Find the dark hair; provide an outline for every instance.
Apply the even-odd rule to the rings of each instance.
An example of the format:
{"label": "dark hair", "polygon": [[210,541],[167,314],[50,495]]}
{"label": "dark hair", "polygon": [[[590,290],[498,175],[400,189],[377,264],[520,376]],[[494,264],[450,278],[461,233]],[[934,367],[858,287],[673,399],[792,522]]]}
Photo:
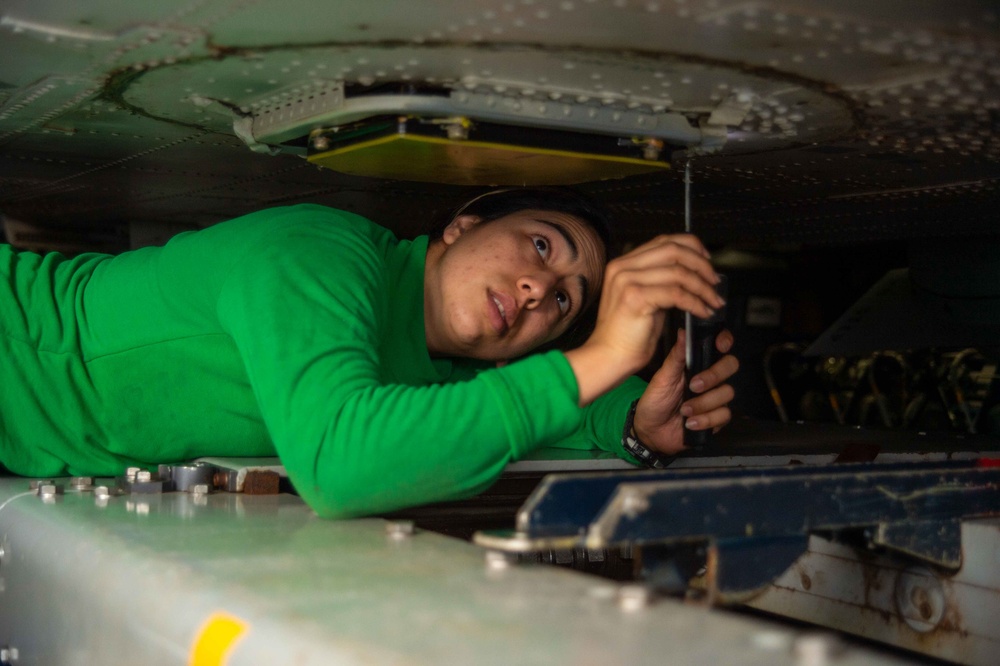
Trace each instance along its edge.
{"label": "dark hair", "polygon": [[[461,206],[437,229],[431,234],[432,238],[440,237],[449,223],[460,215],[474,215],[480,218],[481,225],[523,210],[535,210],[564,213],[577,218],[596,232],[604,247],[606,260],[613,258],[613,228],[608,214],[597,204],[578,192],[567,188],[541,187],[525,187],[494,190],[478,195]],[[562,335],[534,350],[533,354],[554,349],[570,349],[583,343],[590,334],[596,321],[598,296],[577,317],[571,325]]]}
{"label": "dark hair", "polygon": [[540,187],[536,188],[508,188],[490,191],[476,196],[458,208],[433,237],[439,237],[443,232],[444,227],[458,216],[466,214],[478,216],[483,224],[523,210],[529,209],[564,213],[577,218],[595,231],[604,245],[606,256],[610,256],[612,243],[612,226],[608,214],[594,202],[576,191],[564,188]]}

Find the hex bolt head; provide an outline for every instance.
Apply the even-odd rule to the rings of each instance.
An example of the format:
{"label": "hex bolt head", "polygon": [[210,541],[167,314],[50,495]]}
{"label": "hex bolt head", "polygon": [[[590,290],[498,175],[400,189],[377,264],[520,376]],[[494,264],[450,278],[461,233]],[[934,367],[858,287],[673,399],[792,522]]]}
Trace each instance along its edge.
{"label": "hex bolt head", "polygon": [[825,666],[843,651],[843,647],[832,635],[819,632],[807,632],[795,638],[792,645],[792,650],[795,657],[797,666]]}
{"label": "hex bolt head", "polygon": [[649,588],[641,584],[626,584],[621,586],[618,593],[618,604],[621,610],[627,612],[636,612],[645,608],[650,604],[651,596]]}
{"label": "hex bolt head", "polygon": [[329,147],[329,139],[324,136],[318,136],[313,139],[313,146],[314,150],[321,151],[326,151]]}
{"label": "hex bolt head", "polygon": [[196,484],[191,487],[191,493],[200,495],[204,495],[209,494],[210,490],[209,485],[205,484]]}
{"label": "hex bolt head", "polygon": [[454,123],[446,126],[447,136],[449,139],[457,141],[468,139],[469,133],[468,128],[459,123]]}
{"label": "hex bolt head", "polygon": [[152,481],[152,474],[147,470],[139,470],[135,475],[134,480],[139,483],[148,482]]}
{"label": "hex bolt head", "polygon": [[72,477],[69,481],[69,488],[78,491],[84,491],[92,489],[94,480],[93,477]]}
{"label": "hex bolt head", "polygon": [[0,663],[5,664],[15,664],[18,660],[19,656],[17,648],[5,646],[0,648]]}
{"label": "hex bolt head", "polygon": [[398,520],[396,521],[390,521],[386,523],[385,528],[387,536],[395,540],[403,540],[412,536],[415,532],[415,526],[413,520]]}
{"label": "hex bolt head", "polygon": [[128,467],[126,470],[126,477],[129,482],[135,482],[137,474],[142,470],[137,467]]}
{"label": "hex bolt head", "polygon": [[96,499],[108,499],[110,496],[110,489],[106,486],[98,486],[94,488],[94,495]]}
{"label": "hex bolt head", "polygon": [[642,494],[638,492],[630,492],[622,498],[622,503],[621,508],[622,514],[631,519],[635,518],[649,509],[649,500]]}
{"label": "hex bolt head", "polygon": [[39,486],[38,493],[40,497],[45,498],[54,498],[57,493],[58,487],[52,484],[47,484]]}
{"label": "hex bolt head", "polygon": [[919,633],[926,633],[936,628],[943,621],[947,608],[947,600],[941,583],[935,572],[924,566],[916,565],[908,568],[897,576],[894,594],[897,612],[910,628]]}
{"label": "hex bolt head", "polygon": [[511,564],[511,559],[506,552],[494,550],[488,550],[485,554],[485,562],[488,571],[500,571],[508,569]]}

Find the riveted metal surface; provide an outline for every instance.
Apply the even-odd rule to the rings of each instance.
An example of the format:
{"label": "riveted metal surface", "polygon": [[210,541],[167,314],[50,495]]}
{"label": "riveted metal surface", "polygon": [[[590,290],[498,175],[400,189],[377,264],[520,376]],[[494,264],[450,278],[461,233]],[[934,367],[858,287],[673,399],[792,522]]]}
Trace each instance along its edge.
{"label": "riveted metal surface", "polygon": [[962,526],[962,548],[966,556],[961,570],[952,574],[920,566],[881,553],[859,550],[815,536],[810,539],[808,553],[762,594],[749,602],[750,606],[776,614],[819,624],[962,664],[993,664],[999,647],[995,627],[1000,601],[1000,581],[996,564],[999,532],[997,519],[967,520]]}
{"label": "riveted metal surface", "polygon": [[[798,631],[759,619],[715,613],[650,594],[593,577],[545,566],[486,565],[481,549],[447,537],[378,520],[320,521],[297,497],[172,493],[150,496],[114,496],[99,504],[85,494],[67,494],[46,505],[28,492],[26,479],[0,478],[0,532],[5,553],[0,564],[0,644],[18,648],[20,664],[119,662],[122,654],[140,654],[147,665],[190,663],[205,636],[221,641],[220,624],[227,621],[240,630],[238,639],[227,644],[227,665],[271,663],[320,664],[394,663],[403,664],[509,664],[513,654],[520,665],[582,662],[658,664],[667,651],[683,663],[797,664],[790,649]],[[861,646],[850,646],[837,662],[845,666],[906,663]],[[695,634],[700,640],[677,640]]]}
{"label": "riveted metal surface", "polygon": [[[430,209],[446,211],[466,195],[461,188],[345,176],[308,167],[298,158],[295,134],[305,135],[336,101],[343,84],[347,98],[407,88],[469,99],[472,110],[485,113],[488,106],[566,126],[585,126],[590,110],[602,118],[604,132],[618,126],[633,133],[636,118],[670,117],[686,122],[688,132],[723,142],[722,150],[694,159],[694,206],[700,234],[710,241],[822,243],[990,233],[998,196],[1000,146],[995,139],[1000,108],[1000,20],[994,4],[985,0],[896,1],[740,0],[437,0],[385,2],[298,0],[204,0],[153,5],[114,0],[86,3],[9,0],[0,18],[0,44],[15,56],[0,63],[0,212],[28,224],[38,245],[55,242],[53,229],[104,249],[155,240],[162,229],[202,225],[268,205],[303,200],[351,207],[407,235],[423,230],[415,216]],[[597,183],[586,188],[613,208],[626,237],[682,228],[679,175],[672,172]],[[282,155],[271,156],[271,141],[284,143]]]}

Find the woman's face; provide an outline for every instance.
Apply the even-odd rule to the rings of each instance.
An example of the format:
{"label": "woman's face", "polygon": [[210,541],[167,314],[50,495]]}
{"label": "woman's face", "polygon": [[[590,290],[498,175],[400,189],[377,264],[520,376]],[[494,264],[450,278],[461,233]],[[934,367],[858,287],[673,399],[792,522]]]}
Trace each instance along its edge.
{"label": "woman's face", "polygon": [[605,247],[594,230],[570,214],[538,210],[523,210],[483,224],[476,216],[462,215],[455,218],[428,251],[425,279],[425,327],[429,351],[436,356],[455,356],[497,361],[517,358],[563,334],[600,290],[605,260]]}

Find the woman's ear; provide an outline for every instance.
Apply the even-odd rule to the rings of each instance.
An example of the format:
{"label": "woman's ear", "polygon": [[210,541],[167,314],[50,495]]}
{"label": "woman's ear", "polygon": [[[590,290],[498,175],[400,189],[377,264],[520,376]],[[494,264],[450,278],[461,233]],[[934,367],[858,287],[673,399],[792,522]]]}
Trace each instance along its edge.
{"label": "woman's ear", "polygon": [[478,224],[481,218],[474,215],[458,215],[452,220],[444,230],[442,234],[442,239],[446,245],[450,245],[456,241],[460,236],[473,227]]}

